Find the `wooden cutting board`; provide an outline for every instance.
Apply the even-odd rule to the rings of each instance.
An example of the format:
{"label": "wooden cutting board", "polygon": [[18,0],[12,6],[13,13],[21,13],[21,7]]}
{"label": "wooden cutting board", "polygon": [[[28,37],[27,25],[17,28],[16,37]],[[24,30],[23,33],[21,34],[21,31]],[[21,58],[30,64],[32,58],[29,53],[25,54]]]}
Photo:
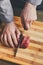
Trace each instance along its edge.
{"label": "wooden cutting board", "polygon": [[[33,22],[33,23],[30,29],[27,31],[24,30],[21,24],[21,20],[20,17],[16,17],[16,15],[14,18],[15,22],[14,22],[18,27],[19,29],[22,33],[27,35],[30,36],[30,43],[27,49],[20,49],[19,47],[16,57],[14,57],[14,51],[15,49],[4,47],[1,43],[0,46],[0,60],[3,59],[1,60],[5,60],[15,63],[22,65],[43,65],[43,22],[39,22],[37,21]],[[1,29],[0,27],[0,31],[1,33]],[[4,25],[3,23],[2,26]]]}

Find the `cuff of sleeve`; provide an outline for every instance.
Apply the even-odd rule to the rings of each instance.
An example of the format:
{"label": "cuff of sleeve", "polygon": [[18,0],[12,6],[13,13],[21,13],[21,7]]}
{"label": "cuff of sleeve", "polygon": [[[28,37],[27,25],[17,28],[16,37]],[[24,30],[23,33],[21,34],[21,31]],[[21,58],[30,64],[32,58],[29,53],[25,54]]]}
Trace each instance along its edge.
{"label": "cuff of sleeve", "polygon": [[6,17],[5,21],[6,23],[10,23],[14,20],[13,17],[8,19]]}
{"label": "cuff of sleeve", "polygon": [[2,18],[2,22],[3,21],[6,23],[11,23],[13,21],[13,17],[9,17],[7,18],[3,16]]}
{"label": "cuff of sleeve", "polygon": [[1,15],[0,18],[3,22],[8,23],[10,23],[14,20],[13,17],[6,17],[3,15]]}
{"label": "cuff of sleeve", "polygon": [[27,0],[27,2],[31,2],[30,3],[37,6],[41,4],[42,0]]}

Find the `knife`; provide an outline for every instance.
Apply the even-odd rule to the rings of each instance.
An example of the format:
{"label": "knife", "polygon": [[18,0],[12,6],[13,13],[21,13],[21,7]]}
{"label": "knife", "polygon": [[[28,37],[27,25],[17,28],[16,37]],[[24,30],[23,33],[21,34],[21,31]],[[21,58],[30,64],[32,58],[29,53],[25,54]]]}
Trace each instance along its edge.
{"label": "knife", "polygon": [[14,56],[15,58],[18,50],[18,48],[20,48],[21,43],[22,45],[22,41],[24,37],[21,32],[18,42],[18,46],[15,48],[14,52]]}

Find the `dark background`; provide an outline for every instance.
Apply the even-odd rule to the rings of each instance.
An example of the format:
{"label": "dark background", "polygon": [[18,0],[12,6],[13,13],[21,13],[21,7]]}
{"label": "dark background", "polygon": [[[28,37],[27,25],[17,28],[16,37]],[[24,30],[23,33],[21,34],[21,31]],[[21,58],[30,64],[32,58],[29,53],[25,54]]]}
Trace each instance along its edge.
{"label": "dark background", "polygon": [[41,5],[40,5],[36,8],[39,10],[43,10],[43,0],[42,1]]}

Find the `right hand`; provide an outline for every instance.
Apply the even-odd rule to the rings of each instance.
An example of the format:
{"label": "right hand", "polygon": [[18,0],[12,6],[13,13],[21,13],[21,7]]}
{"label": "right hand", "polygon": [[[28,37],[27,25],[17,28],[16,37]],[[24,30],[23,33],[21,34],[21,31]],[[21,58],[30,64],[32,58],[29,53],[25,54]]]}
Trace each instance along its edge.
{"label": "right hand", "polygon": [[36,6],[31,4],[31,3],[26,2],[25,6],[22,11],[21,14],[21,21],[24,29],[28,30],[31,26],[34,20],[35,21],[37,18]]}
{"label": "right hand", "polygon": [[6,24],[8,25],[6,25],[1,36],[1,41],[5,46],[9,47],[13,47],[13,48],[18,45],[17,39],[19,38],[20,32],[19,31],[13,22],[9,23]]}

